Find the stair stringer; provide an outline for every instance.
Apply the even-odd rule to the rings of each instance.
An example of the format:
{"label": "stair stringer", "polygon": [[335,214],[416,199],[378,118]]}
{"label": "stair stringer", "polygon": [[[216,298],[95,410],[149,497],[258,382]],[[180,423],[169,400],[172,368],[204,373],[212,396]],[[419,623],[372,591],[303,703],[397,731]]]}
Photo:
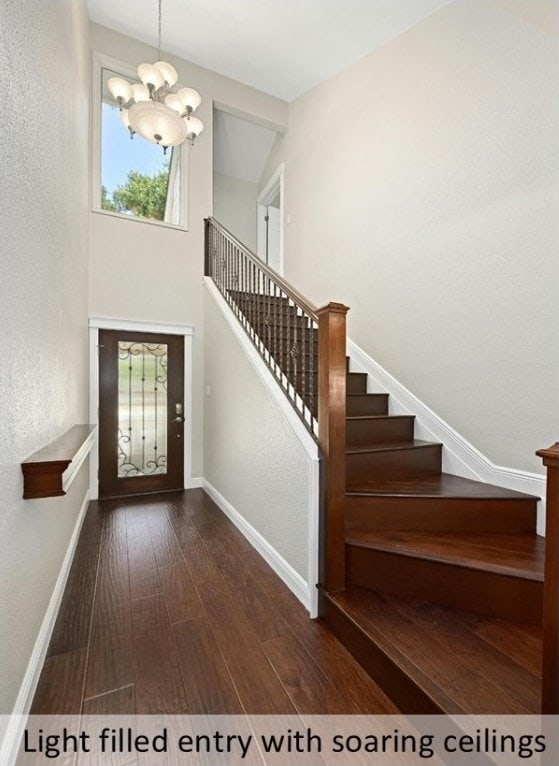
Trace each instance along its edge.
{"label": "stair stringer", "polygon": [[416,415],[416,438],[421,440],[439,442],[443,444],[443,472],[521,492],[539,497],[537,531],[538,535],[545,535],[545,476],[517,469],[496,465],[473,445],[456,431],[430,408],[349,338],[347,338],[347,353],[350,358],[350,369],[355,372],[365,372],[368,376],[368,384],[367,391],[371,393],[389,393],[390,414]]}

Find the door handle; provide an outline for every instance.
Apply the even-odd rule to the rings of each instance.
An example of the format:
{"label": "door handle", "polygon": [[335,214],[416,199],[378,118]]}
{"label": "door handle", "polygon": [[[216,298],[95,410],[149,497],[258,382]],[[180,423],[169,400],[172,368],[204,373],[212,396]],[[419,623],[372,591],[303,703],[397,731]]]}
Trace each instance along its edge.
{"label": "door handle", "polygon": [[180,423],[184,422],[184,418],[180,416],[178,416],[176,417],[170,421],[168,422],[175,423]]}

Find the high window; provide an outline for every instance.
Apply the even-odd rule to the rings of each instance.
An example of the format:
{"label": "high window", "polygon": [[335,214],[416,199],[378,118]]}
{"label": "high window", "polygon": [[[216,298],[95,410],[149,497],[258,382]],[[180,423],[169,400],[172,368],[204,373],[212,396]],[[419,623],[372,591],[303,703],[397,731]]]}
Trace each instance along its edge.
{"label": "high window", "polygon": [[169,147],[165,154],[162,147],[151,143],[136,134],[132,137],[121,118],[119,109],[107,87],[108,80],[115,76],[123,76],[135,83],[132,68],[98,59],[96,68],[97,96],[98,111],[94,122],[95,144],[98,148],[94,170],[93,206],[96,211],[133,219],[182,228],[186,228],[186,188],[187,146]]}

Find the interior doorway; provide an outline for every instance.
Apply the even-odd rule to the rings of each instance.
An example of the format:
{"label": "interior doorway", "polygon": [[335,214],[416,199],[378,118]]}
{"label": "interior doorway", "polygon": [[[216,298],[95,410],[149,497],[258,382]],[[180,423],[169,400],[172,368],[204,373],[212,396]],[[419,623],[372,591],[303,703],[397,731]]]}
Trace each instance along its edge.
{"label": "interior doorway", "polygon": [[264,262],[281,275],[283,275],[283,205],[284,167],[282,163],[259,196],[257,202],[257,254]]}

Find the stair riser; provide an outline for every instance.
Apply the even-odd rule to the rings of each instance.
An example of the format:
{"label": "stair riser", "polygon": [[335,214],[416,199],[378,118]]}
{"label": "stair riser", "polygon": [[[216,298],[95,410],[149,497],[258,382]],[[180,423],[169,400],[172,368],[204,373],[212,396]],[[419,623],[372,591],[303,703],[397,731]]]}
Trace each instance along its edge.
{"label": "stair riser", "polygon": [[348,397],[346,403],[346,413],[348,416],[353,415],[388,415],[388,395],[382,394],[369,394],[367,395],[352,397]]}
{"label": "stair riser", "polygon": [[543,595],[542,582],[445,563],[385,552],[359,546],[346,545],[346,581],[392,595],[414,598],[507,620],[537,623],[541,622]]}
{"label": "stair riser", "polygon": [[363,373],[347,373],[346,382],[346,393],[353,394],[366,393],[367,389],[367,375]]}
{"label": "stair riser", "polygon": [[429,445],[429,446],[346,455],[346,480],[348,484],[359,481],[384,479],[388,480],[405,476],[410,477],[437,474],[441,472],[442,458],[442,445]]}
{"label": "stair riser", "polygon": [[399,666],[397,662],[392,659],[351,619],[328,598],[328,594],[320,592],[319,601],[319,608],[321,619],[370,676],[390,697],[397,707],[409,714],[443,714],[447,712],[425,693]]}
{"label": "stair riser", "polygon": [[405,498],[377,497],[373,498],[355,497],[346,497],[345,512],[346,529],[378,529],[430,531],[535,533],[537,519],[535,506],[532,501],[519,501],[473,498],[447,498],[443,497],[425,498],[409,496]]}
{"label": "stair riser", "polygon": [[408,443],[414,439],[414,416],[408,417],[387,417],[386,419],[357,421],[348,420],[346,424],[346,443],[348,447],[362,447],[391,443],[397,444]]}

